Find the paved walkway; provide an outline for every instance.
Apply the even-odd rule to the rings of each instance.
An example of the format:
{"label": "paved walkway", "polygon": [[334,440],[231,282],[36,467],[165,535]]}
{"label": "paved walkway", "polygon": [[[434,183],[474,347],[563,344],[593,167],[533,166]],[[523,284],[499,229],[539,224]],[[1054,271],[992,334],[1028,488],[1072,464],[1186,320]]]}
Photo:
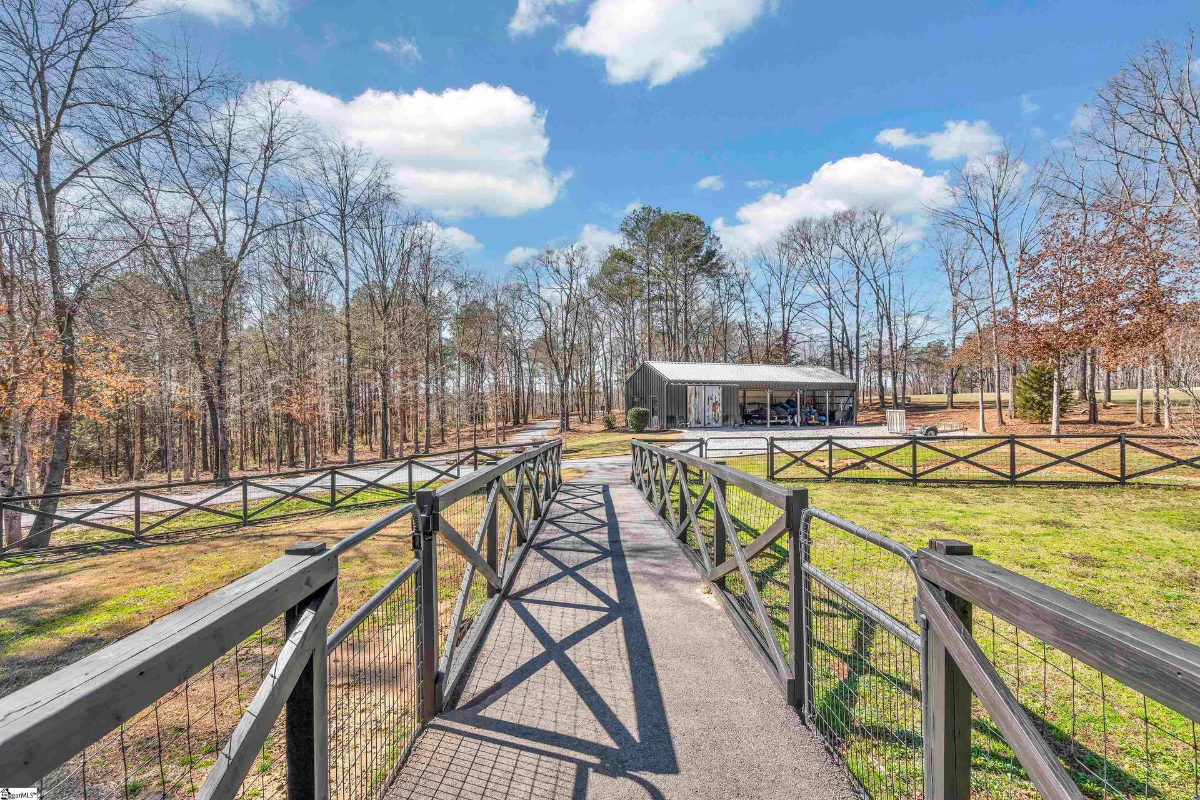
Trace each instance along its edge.
{"label": "paved walkway", "polygon": [[436,719],[421,735],[389,798],[852,798],[850,786],[811,732],[799,722],[711,596],[705,594],[693,568],[636,490],[625,482],[626,464],[598,465],[583,480],[564,484],[509,599],[500,610],[456,708]]}

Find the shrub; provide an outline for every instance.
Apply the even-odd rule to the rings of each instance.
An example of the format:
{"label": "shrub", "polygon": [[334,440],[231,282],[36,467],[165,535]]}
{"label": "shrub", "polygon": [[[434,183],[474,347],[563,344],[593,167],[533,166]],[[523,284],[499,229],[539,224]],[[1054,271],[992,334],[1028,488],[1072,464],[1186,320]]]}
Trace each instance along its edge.
{"label": "shrub", "polygon": [[[1025,374],[1017,376],[1014,383],[1014,401],[1017,416],[1023,420],[1047,424],[1052,418],[1054,372],[1048,365],[1035,363],[1031,365]],[[1071,404],[1068,392],[1060,386],[1060,396],[1059,400],[1060,418],[1069,410]]]}
{"label": "shrub", "polygon": [[649,409],[641,407],[636,407],[628,410],[627,415],[627,426],[629,430],[639,433],[645,430],[649,422]]}
{"label": "shrub", "polygon": [[605,430],[613,430],[616,426],[616,420],[614,415],[610,412],[605,412],[602,417],[602,424]]}

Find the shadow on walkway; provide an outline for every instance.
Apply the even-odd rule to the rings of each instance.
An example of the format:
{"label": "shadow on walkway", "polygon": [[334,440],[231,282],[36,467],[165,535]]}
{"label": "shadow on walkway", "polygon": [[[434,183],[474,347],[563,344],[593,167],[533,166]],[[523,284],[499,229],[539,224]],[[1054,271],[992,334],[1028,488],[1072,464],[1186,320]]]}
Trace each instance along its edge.
{"label": "shadow on walkway", "polygon": [[499,613],[456,707],[431,723],[399,780],[401,797],[587,797],[590,773],[628,779],[642,787],[642,797],[664,796],[636,773],[672,773],[678,770],[658,678],[632,582],[609,489],[605,484],[565,484],[524,566],[517,587]]}
{"label": "shadow on walkway", "polygon": [[566,798],[799,797],[851,799],[850,786],[811,731],[801,724],[711,596],[704,592],[689,561],[638,492],[623,480],[624,468],[592,472],[612,481],[564,483],[524,565],[513,592],[501,606],[455,707],[435,719],[418,739],[389,798]]}

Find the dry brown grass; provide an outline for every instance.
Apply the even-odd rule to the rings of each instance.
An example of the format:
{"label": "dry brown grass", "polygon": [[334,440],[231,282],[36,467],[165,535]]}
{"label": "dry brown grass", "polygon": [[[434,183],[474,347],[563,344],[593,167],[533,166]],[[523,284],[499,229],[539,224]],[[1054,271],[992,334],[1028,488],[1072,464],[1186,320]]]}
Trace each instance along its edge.
{"label": "dry brown grass", "polygon": [[[274,560],[297,539],[317,539],[331,544],[384,513],[376,508],[283,522],[158,543],[143,547],[26,566],[21,572],[0,577],[0,695],[4,695],[102,647]],[[354,549],[342,559],[339,581],[339,607],[333,622],[341,621],[411,559],[410,527],[405,520]]]}

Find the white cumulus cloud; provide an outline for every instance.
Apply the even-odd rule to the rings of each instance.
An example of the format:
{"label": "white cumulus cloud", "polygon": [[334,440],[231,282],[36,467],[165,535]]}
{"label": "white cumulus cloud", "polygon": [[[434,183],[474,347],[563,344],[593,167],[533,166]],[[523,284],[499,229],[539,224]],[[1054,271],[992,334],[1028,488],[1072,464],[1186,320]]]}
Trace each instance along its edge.
{"label": "white cumulus cloud", "polygon": [[735,250],[750,251],[782,232],[792,221],[805,216],[824,216],[854,207],[879,206],[892,215],[921,215],[929,206],[945,203],[950,192],[944,176],[926,174],[923,170],[876,153],[869,153],[823,164],[807,182],[790,188],[783,194],[769,192],[737,210],[735,222],[728,222],[722,217],[714,221],[713,228],[727,246]]}
{"label": "white cumulus cloud", "polygon": [[391,40],[376,40],[371,44],[374,49],[383,53],[395,60],[405,64],[410,65],[420,62],[422,58],[419,48],[413,39],[402,36],[398,36]]}
{"label": "white cumulus cloud", "polygon": [[721,175],[710,175],[702,178],[694,184],[695,191],[721,191],[724,187],[724,183]]}
{"label": "white cumulus cloud", "polygon": [[444,226],[432,220],[424,224],[433,229],[436,236],[446,245],[463,253],[468,253],[480,250],[483,246],[474,235],[457,227],[451,226]]}
{"label": "white cumulus cloud", "polygon": [[599,227],[590,223],[585,225],[577,238],[578,243],[582,244],[599,257],[606,255],[610,247],[618,246],[622,240],[619,234]]}
{"label": "white cumulus cloud", "polygon": [[767,179],[756,179],[752,180],[746,181],[744,185],[749,188],[755,188],[760,189],[769,187],[773,182]]}
{"label": "white cumulus cloud", "polygon": [[519,246],[511,249],[506,255],[504,259],[504,263],[511,266],[519,264],[524,262],[541,252],[536,248],[523,246]]}
{"label": "white cumulus cloud", "polygon": [[151,0],[147,5],[147,10],[158,12],[171,11],[195,15],[216,23],[231,21],[247,25],[263,22],[278,22],[287,15],[287,6],[285,0]]}
{"label": "white cumulus cloud", "polygon": [[998,152],[1003,145],[1003,138],[991,128],[987,120],[970,121],[958,120],[946,122],[942,131],[923,135],[911,133],[903,128],[892,128],[883,130],[875,137],[875,141],[898,149],[917,146],[927,148],[930,157],[937,160],[951,160],[961,158],[983,158]]}
{"label": "white cumulus cloud", "polygon": [[349,101],[293,82],[278,82],[274,85],[289,90],[296,108],[322,128],[364,145],[389,164],[406,199],[430,209],[439,216],[454,218],[476,214],[513,216],[552,204],[570,172],[555,173],[544,163],[550,146],[545,130],[545,115],[532,100],[506,87],[479,83],[465,89],[449,89],[437,94],[418,89],[408,93],[367,90]]}
{"label": "white cumulus cloud", "polygon": [[[653,87],[703,67],[713,52],[729,38],[746,29],[775,3],[771,0],[595,0],[588,6],[586,23],[571,27],[563,37],[562,46],[582,54],[604,58],[607,80],[617,84],[645,80]],[[537,0],[531,0],[531,5],[547,5]]]}
{"label": "white cumulus cloud", "polygon": [[574,0],[518,0],[517,7],[508,25],[508,31],[513,36],[530,34],[545,26],[555,23],[554,8],[574,2]]}

